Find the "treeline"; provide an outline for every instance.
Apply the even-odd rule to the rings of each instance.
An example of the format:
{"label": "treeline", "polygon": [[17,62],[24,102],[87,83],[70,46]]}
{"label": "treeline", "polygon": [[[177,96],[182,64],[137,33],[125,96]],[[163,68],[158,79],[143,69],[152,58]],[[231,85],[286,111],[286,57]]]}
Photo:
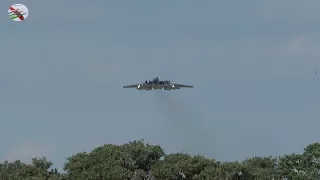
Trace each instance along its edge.
{"label": "treeline", "polygon": [[64,166],[65,173],[61,173],[56,170],[51,168],[53,164],[44,158],[33,158],[31,164],[26,164],[19,161],[11,162],[5,162],[0,165],[0,179],[3,180],[273,180],[282,180],[287,178],[289,180],[316,180],[320,179],[320,143],[311,144],[306,147],[303,154],[291,154],[280,157],[257,157],[249,158],[241,162],[218,162],[213,159],[209,159],[200,155],[194,156],[182,153],[170,154],[165,154],[163,149],[159,146],[146,143],[142,140],[120,145],[109,144],[99,147],[88,153],[83,151],[68,158]]}

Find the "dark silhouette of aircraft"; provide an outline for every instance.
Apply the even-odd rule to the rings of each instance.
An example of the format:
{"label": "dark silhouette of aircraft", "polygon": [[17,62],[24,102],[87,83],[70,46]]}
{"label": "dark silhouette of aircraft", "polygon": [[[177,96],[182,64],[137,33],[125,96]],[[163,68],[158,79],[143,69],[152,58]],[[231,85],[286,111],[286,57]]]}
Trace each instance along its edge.
{"label": "dark silhouette of aircraft", "polygon": [[125,86],[122,87],[125,88],[135,88],[139,90],[148,90],[146,91],[153,90],[174,90],[182,88],[193,88],[193,86],[180,84],[170,83],[172,82],[168,80],[162,81],[160,81],[158,77],[157,77],[152,80],[145,80],[145,82],[143,83],[131,85]]}

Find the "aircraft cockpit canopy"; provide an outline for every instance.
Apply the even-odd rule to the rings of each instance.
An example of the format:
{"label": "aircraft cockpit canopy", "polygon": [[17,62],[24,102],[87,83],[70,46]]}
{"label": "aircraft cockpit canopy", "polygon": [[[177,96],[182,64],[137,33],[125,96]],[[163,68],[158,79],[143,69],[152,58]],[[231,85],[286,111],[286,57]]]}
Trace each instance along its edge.
{"label": "aircraft cockpit canopy", "polygon": [[160,81],[158,77],[154,78],[151,82],[151,80],[145,80],[145,84],[156,84],[160,83]]}
{"label": "aircraft cockpit canopy", "polygon": [[159,82],[159,78],[157,76],[154,80],[153,78],[153,83],[158,83]]}

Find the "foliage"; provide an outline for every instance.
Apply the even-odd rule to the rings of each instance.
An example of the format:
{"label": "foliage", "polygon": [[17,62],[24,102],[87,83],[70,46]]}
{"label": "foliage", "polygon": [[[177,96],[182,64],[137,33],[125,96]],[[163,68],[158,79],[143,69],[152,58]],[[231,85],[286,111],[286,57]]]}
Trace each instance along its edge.
{"label": "foliage", "polygon": [[65,173],[61,173],[52,168],[53,163],[44,158],[33,158],[31,164],[24,163],[18,160],[10,163],[6,161],[0,164],[0,180],[110,180],[210,180],[281,180],[286,178],[289,180],[315,180],[320,179],[320,143],[311,144],[307,146],[302,154],[291,154],[280,157],[255,157],[249,158],[241,162],[217,162],[213,159],[209,159],[199,155],[192,156],[184,153],[165,154],[163,149],[158,145],[151,145],[139,140],[120,145],[109,144],[96,148],[90,152],[81,152],[68,157],[64,167]]}

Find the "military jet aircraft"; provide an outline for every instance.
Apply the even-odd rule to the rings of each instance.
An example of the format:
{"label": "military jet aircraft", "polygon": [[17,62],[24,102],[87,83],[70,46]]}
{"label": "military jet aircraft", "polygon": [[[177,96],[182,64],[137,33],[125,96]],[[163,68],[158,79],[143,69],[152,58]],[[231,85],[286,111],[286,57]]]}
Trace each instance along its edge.
{"label": "military jet aircraft", "polygon": [[145,82],[140,84],[129,85],[127,86],[123,86],[123,88],[135,88],[139,90],[148,90],[146,91],[153,90],[162,90],[160,89],[171,91],[169,90],[174,90],[182,88],[193,88],[193,86],[187,85],[178,84],[172,83],[169,81],[168,80],[164,81],[160,81],[158,77],[156,77],[152,81],[148,80],[150,81],[145,80]]}

